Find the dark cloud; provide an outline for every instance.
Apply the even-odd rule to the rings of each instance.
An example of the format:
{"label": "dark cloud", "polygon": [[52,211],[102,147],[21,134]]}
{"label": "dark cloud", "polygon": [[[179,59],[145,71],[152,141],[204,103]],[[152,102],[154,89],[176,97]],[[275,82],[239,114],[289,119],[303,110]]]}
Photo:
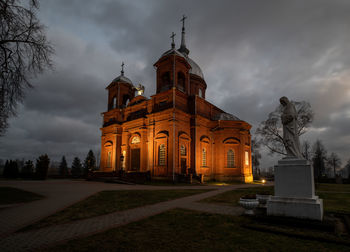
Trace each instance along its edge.
{"label": "dark cloud", "polygon": [[[48,28],[49,36],[56,47],[56,68],[54,72],[48,72],[34,81],[35,89],[29,92],[19,117],[12,120],[8,135],[2,139],[1,157],[34,156],[46,151],[45,145],[57,150],[51,153],[56,158],[67,152],[81,154],[89,148],[98,149],[101,121],[100,112],[105,111],[107,94],[104,88],[119,74],[121,60],[126,62],[126,75],[136,84],[140,82],[146,86],[146,95],[151,96],[155,91],[155,71],[152,64],[170,47],[170,35],[172,31],[177,33],[176,42],[180,42],[181,26],[180,19],[183,13],[188,16],[186,27],[186,42],[191,52],[190,56],[202,67],[208,87],[206,96],[209,101],[253,125],[252,133],[260,121],[266,119],[268,113],[278,106],[278,98],[284,95],[292,99],[309,101],[315,112],[315,119],[311,129],[303,138],[313,141],[320,137],[329,150],[339,153],[344,160],[349,158],[350,131],[348,132],[350,117],[350,70],[350,30],[350,2],[345,0],[251,1],[107,1],[42,1],[40,15]],[[271,165],[271,158],[266,158],[262,165]]]}

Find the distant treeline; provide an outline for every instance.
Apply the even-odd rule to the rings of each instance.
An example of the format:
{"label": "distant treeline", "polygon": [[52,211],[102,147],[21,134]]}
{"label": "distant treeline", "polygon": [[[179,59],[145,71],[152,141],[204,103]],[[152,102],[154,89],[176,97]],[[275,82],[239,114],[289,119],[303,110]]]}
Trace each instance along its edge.
{"label": "distant treeline", "polygon": [[94,154],[92,150],[89,150],[83,164],[78,157],[74,158],[70,168],[68,167],[67,162],[65,156],[63,156],[60,162],[56,172],[54,174],[50,174],[49,169],[53,170],[53,166],[50,167],[50,159],[47,154],[40,155],[36,160],[35,165],[32,160],[23,161],[17,160],[6,160],[5,164],[0,164],[0,168],[2,165],[2,176],[5,178],[14,179],[18,178],[27,179],[39,179],[43,180],[50,176],[58,178],[83,178],[87,176],[89,171],[97,170],[96,159]]}

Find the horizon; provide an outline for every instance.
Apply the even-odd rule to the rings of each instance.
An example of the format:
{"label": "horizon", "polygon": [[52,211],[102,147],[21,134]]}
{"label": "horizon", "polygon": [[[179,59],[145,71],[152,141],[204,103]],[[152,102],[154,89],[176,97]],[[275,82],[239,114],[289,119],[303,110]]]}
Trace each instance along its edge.
{"label": "horizon", "polygon": [[[125,1],[97,3],[93,1],[42,1],[37,16],[46,27],[46,33],[56,50],[53,60],[55,69],[32,79],[33,89],[27,90],[24,102],[18,109],[18,116],[10,119],[10,127],[1,139],[0,159],[35,159],[46,152],[52,160],[59,161],[65,155],[69,166],[76,155],[83,160],[90,148],[97,155],[100,148],[101,113],[107,110],[107,93],[104,88],[120,73],[120,63],[125,62],[125,76],[131,79],[136,86],[139,82],[145,86],[146,98],[155,93],[155,71],[152,64],[171,46],[170,32],[176,32],[175,43],[179,46],[183,14],[187,15],[186,26],[186,42],[191,57],[201,68],[208,86],[206,100],[252,125],[251,133],[253,138],[257,126],[279,105],[279,97],[286,96],[292,100],[309,102],[315,114],[313,123],[301,140],[309,140],[312,146],[316,139],[321,139],[328,153],[334,152],[340,156],[343,167],[349,159],[350,133],[350,36],[347,32],[350,22],[350,2],[338,1],[263,1],[221,1],[219,5],[206,0],[199,5],[194,1],[171,2],[141,1],[129,2]],[[266,151],[262,151],[261,168],[267,168],[275,164],[278,157],[269,157]]]}

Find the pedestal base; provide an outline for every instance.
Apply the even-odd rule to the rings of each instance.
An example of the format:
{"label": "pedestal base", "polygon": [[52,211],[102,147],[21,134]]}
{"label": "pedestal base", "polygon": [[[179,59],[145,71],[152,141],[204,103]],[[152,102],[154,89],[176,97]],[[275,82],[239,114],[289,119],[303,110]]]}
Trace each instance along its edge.
{"label": "pedestal base", "polygon": [[294,158],[285,158],[278,161],[278,165],[274,167],[275,179],[275,194],[267,203],[267,215],[285,216],[310,219],[321,220],[323,219],[323,201],[316,196],[314,190],[314,179],[313,170],[309,163],[306,160]]}
{"label": "pedestal base", "polygon": [[280,216],[292,217],[308,219],[321,220],[323,219],[323,203],[322,199],[319,199],[318,196],[314,196],[314,198],[297,198],[283,197],[273,196],[267,203],[267,215]]}

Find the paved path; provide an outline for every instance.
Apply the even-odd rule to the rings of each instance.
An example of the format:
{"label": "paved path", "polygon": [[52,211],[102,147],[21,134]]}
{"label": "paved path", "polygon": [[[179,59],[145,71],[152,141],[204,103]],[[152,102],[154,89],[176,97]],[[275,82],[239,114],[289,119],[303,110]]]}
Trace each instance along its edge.
{"label": "paved path", "polygon": [[[0,242],[0,251],[22,251],[35,250],[36,248],[45,247],[68,240],[100,232],[146,218],[174,208],[182,208],[215,213],[237,215],[242,213],[242,209],[238,207],[221,206],[209,204],[199,203],[196,201],[213,196],[226,191],[248,186],[250,185],[235,185],[222,187],[208,186],[180,186],[162,186],[120,185],[80,181],[60,181],[42,183],[37,186],[38,181],[31,183],[28,180],[27,183],[21,183],[16,186],[8,182],[7,186],[12,186],[46,195],[47,199],[29,203],[10,209],[0,210],[1,218],[0,227],[2,235]],[[153,190],[176,189],[206,189],[208,188],[215,188],[215,190],[178,199],[173,200],[122,211],[87,219],[25,232],[11,233],[19,228],[34,222],[92,194],[104,190]],[[0,186],[5,186],[1,181]],[[49,188],[53,186],[57,188]]]}
{"label": "paved path", "polygon": [[[16,204],[15,207],[4,209],[0,209],[1,216],[0,221],[0,238],[7,234],[15,231],[67,207],[91,195],[103,190],[155,190],[180,188],[179,186],[154,186],[132,185],[125,185],[95,182],[88,182],[83,180],[79,181],[67,180],[28,181],[27,181],[8,181],[0,180],[0,186],[10,186],[40,194],[47,198],[23,204]],[[211,187],[195,186],[186,186],[181,188],[186,189],[210,188]]]}

